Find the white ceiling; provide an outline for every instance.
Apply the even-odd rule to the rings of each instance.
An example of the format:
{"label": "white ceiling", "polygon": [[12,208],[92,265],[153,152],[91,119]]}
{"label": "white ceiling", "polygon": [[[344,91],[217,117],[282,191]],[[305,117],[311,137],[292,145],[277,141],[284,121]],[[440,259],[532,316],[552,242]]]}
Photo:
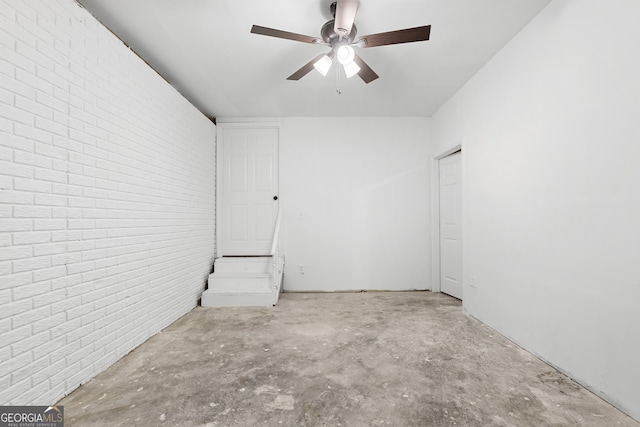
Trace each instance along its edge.
{"label": "white ceiling", "polygon": [[330,19],[328,0],[77,0],[128,45],[208,117],[361,116],[430,116],[551,1],[543,0],[361,0],[355,21],[359,35],[363,35],[432,24],[430,41],[363,49],[357,52],[380,77],[367,85],[357,75],[347,81],[343,75],[340,86],[342,94],[338,96],[335,66],[325,78],[314,70],[298,81],[286,81],[287,77],[320,53],[328,51],[327,47],[250,34],[253,24],[319,37],[320,27]]}

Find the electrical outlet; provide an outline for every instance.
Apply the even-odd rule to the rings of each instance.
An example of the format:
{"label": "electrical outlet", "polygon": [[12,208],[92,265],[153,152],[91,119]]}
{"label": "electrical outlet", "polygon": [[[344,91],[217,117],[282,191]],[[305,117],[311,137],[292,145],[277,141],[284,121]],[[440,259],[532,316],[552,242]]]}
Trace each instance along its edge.
{"label": "electrical outlet", "polygon": [[473,288],[477,288],[477,276],[473,275],[470,275],[469,278],[469,286]]}
{"label": "electrical outlet", "polygon": [[298,267],[299,275],[303,275],[305,274],[304,265],[300,264]]}

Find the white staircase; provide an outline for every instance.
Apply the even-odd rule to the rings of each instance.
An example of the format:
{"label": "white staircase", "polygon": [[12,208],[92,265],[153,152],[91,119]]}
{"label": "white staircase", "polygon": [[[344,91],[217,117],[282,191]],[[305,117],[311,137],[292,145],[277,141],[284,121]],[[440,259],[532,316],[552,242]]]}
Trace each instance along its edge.
{"label": "white staircase", "polygon": [[201,305],[207,307],[237,307],[260,306],[272,306],[277,303],[281,289],[284,261],[284,256],[277,253],[272,256],[250,257],[222,257],[214,260],[214,272],[208,278],[208,289],[203,292],[201,299]]}
{"label": "white staircase", "polygon": [[279,210],[276,219],[270,255],[266,256],[224,256],[215,259],[213,273],[208,276],[208,288],[201,294],[201,305],[205,307],[230,307],[273,306],[277,304],[282,287],[285,257],[280,251],[280,234],[281,210]]}

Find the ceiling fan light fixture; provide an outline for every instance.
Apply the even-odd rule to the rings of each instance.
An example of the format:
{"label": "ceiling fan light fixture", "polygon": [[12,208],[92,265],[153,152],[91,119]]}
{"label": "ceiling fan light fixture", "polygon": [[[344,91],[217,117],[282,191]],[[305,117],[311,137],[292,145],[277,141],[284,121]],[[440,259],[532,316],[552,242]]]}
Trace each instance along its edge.
{"label": "ceiling fan light fixture", "polygon": [[331,67],[333,62],[329,55],[323,55],[322,57],[313,64],[314,68],[323,76],[326,76],[328,72]]}
{"label": "ceiling fan light fixture", "polygon": [[347,45],[341,45],[337,50],[336,55],[340,63],[345,66],[349,64],[353,63],[355,56],[355,51],[351,46]]}
{"label": "ceiling fan light fixture", "polygon": [[343,64],[343,67],[347,78],[349,78],[357,74],[361,69],[354,61],[351,62],[347,64]]}
{"label": "ceiling fan light fixture", "polygon": [[[314,67],[325,77],[328,73],[335,58],[344,69],[347,79],[356,74],[367,84],[375,80],[379,77],[363,59],[355,53],[354,47],[366,48],[416,42],[429,40],[431,27],[430,25],[371,34],[357,38],[357,29],[354,21],[360,0],[336,0],[331,3],[330,11],[335,19],[325,22],[320,31],[320,38],[257,25],[253,25],[250,32],[256,34],[283,39],[312,44],[322,44],[330,47],[330,52],[326,54],[319,54],[289,76],[287,80],[298,80],[308,74]],[[338,65],[336,74],[339,82],[341,73]]]}

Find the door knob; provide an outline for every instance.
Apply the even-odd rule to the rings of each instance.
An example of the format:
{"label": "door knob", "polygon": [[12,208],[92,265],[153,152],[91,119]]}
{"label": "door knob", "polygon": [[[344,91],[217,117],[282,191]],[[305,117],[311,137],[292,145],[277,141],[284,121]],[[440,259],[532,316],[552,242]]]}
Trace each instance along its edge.
{"label": "door knob", "polygon": [[278,200],[278,196],[274,196],[273,199],[274,200]]}

